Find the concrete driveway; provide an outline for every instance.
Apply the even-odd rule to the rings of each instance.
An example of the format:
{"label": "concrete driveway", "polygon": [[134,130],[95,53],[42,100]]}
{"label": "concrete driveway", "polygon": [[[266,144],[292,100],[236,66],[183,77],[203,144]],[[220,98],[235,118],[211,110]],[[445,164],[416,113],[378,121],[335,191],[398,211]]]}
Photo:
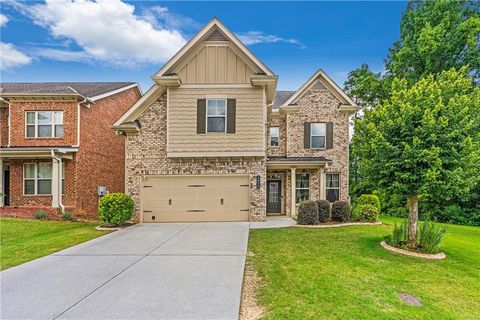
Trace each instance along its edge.
{"label": "concrete driveway", "polygon": [[237,319],[240,301],[249,227],[248,223],[224,223],[194,223],[140,224],[90,241],[31,262],[1,272],[1,319]]}

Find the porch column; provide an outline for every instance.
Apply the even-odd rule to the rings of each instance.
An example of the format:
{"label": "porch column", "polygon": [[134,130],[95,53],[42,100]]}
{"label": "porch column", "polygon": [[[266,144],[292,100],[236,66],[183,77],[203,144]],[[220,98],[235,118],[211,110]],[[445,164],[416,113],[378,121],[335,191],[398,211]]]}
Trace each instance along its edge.
{"label": "porch column", "polygon": [[320,171],[320,198],[321,200],[325,200],[326,198],[326,193],[325,195],[326,187],[326,181],[325,168],[321,168]]}
{"label": "porch column", "polygon": [[296,185],[296,168],[292,168],[290,169],[291,173],[291,216],[296,216],[296,191],[295,193]]}
{"label": "porch column", "polygon": [[58,184],[59,178],[59,162],[56,158],[52,158],[52,187],[51,185],[52,193],[52,207],[57,208],[59,207],[59,182]]}
{"label": "porch column", "polygon": [[4,205],[4,188],[3,184],[4,176],[3,161],[4,160],[0,158],[0,207],[3,207]]}

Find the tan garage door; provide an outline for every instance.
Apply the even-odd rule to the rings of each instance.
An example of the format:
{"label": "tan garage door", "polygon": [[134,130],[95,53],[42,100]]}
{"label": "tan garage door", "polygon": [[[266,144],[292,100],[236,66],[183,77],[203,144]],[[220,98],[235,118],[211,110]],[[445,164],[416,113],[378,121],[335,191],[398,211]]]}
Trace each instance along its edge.
{"label": "tan garage door", "polygon": [[198,221],[248,221],[249,205],[249,177],[244,175],[226,176],[172,176],[148,177],[143,181],[142,198],[143,222]]}

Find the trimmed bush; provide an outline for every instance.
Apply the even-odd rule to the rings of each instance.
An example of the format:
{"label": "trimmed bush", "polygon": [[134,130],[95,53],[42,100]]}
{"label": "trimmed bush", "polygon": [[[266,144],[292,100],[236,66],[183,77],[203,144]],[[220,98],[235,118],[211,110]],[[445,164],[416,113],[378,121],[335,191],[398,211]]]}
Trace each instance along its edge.
{"label": "trimmed bush", "polygon": [[317,203],[318,210],[319,222],[324,223],[322,222],[327,222],[330,218],[330,205],[329,201],[325,200],[318,200]]}
{"label": "trimmed bush", "polygon": [[346,201],[337,201],[333,203],[332,208],[331,216],[332,220],[340,222],[346,222],[350,221],[351,214],[350,213],[350,207],[348,202]]}
{"label": "trimmed bush", "polygon": [[374,222],[378,221],[379,215],[379,209],[376,207],[372,205],[368,204],[364,204],[358,205],[359,204],[355,205],[352,211],[352,219],[365,222]]}
{"label": "trimmed bush", "polygon": [[34,215],[35,219],[39,219],[39,220],[43,219],[47,219],[49,215],[47,211],[38,210],[40,211],[36,211]]}
{"label": "trimmed bush", "polygon": [[363,194],[358,198],[356,199],[355,204],[356,205],[371,205],[375,207],[380,211],[380,201],[378,197],[378,196],[371,194]]}
{"label": "trimmed bush", "polygon": [[129,196],[125,194],[121,193],[112,193],[104,196],[100,199],[99,206],[99,215],[102,220],[107,223],[113,224],[120,225],[131,218],[134,212],[135,205],[133,199]]}
{"label": "trimmed bush", "polygon": [[314,201],[309,200],[301,203],[299,207],[298,216],[298,223],[301,225],[314,225],[319,224],[318,210],[317,203]]}

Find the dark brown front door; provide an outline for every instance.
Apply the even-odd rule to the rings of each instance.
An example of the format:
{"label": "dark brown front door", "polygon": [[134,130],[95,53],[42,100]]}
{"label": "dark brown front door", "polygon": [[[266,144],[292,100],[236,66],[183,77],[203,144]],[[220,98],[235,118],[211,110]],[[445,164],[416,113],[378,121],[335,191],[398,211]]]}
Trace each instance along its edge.
{"label": "dark brown front door", "polygon": [[270,180],[268,181],[267,182],[267,213],[281,213],[281,180]]}

